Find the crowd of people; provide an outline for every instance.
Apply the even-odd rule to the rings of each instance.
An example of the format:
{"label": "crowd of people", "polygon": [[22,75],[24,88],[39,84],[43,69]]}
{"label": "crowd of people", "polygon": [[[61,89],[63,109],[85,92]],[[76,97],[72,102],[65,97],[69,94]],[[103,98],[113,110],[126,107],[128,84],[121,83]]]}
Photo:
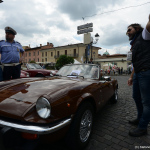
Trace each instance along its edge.
{"label": "crowd of people", "polygon": [[[110,75],[122,75],[124,70],[123,71],[123,67],[119,68],[121,67],[116,67],[115,69],[111,68],[113,69],[107,69],[105,70],[105,74]],[[126,72],[125,71],[125,73],[126,73]]]}

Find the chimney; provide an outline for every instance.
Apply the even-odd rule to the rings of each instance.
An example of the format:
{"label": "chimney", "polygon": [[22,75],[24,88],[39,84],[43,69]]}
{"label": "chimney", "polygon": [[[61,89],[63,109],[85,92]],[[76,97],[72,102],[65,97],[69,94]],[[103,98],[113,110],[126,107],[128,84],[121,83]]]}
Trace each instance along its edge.
{"label": "chimney", "polygon": [[40,47],[42,47],[42,44],[40,44]]}
{"label": "chimney", "polygon": [[49,45],[49,42],[47,42],[47,45]]}
{"label": "chimney", "polygon": [[29,47],[30,49],[30,45],[29,43]]}
{"label": "chimney", "polygon": [[53,47],[53,43],[50,43],[50,46]]}

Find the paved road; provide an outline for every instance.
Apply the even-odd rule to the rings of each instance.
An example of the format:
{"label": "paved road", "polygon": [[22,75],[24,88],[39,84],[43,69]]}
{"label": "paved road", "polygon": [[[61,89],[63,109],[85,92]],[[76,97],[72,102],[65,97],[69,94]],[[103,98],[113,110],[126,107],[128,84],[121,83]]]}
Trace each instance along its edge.
{"label": "paved road", "polygon": [[[146,150],[150,149],[150,125],[149,126],[148,131],[148,135],[140,137],[132,137],[128,135],[129,130],[135,127],[128,124],[128,120],[134,118],[132,117],[136,117],[136,110],[134,102],[132,98],[132,87],[128,87],[127,84],[127,80],[130,76],[114,76],[114,78],[118,79],[119,87],[119,92],[118,90],[119,96],[119,100],[117,104],[112,105],[109,103],[106,105],[104,109],[97,114],[96,115],[94,121],[94,125],[93,130],[92,137],[88,145],[85,150],[130,150],[141,149]],[[62,141],[47,146],[43,146],[43,145],[39,146],[37,150],[67,150],[67,149]],[[5,150],[2,146],[1,142],[0,145],[0,150]],[[139,146],[146,146],[144,147],[146,148],[142,147]]]}

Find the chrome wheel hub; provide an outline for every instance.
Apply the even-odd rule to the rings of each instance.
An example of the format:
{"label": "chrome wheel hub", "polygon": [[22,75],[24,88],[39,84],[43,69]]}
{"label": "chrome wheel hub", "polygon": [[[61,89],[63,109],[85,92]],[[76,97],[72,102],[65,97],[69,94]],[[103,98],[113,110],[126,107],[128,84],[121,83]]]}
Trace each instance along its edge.
{"label": "chrome wheel hub", "polygon": [[115,100],[118,100],[118,89],[116,89],[115,92]]}
{"label": "chrome wheel hub", "polygon": [[79,131],[80,137],[81,142],[86,142],[88,139],[90,135],[91,131],[93,118],[92,113],[90,110],[86,110],[83,115],[81,119],[80,127]]}

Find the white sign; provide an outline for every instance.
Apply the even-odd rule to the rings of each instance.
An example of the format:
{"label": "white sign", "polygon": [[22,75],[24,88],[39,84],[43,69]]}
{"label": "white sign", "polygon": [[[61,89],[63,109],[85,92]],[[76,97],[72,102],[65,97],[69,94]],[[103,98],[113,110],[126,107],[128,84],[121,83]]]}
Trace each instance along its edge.
{"label": "white sign", "polygon": [[77,31],[77,34],[81,34],[91,32],[93,32],[93,28],[89,28],[85,29]]}
{"label": "white sign", "polygon": [[77,27],[77,30],[85,29],[86,28],[93,27],[93,23],[88,23],[84,25],[82,25]]}

